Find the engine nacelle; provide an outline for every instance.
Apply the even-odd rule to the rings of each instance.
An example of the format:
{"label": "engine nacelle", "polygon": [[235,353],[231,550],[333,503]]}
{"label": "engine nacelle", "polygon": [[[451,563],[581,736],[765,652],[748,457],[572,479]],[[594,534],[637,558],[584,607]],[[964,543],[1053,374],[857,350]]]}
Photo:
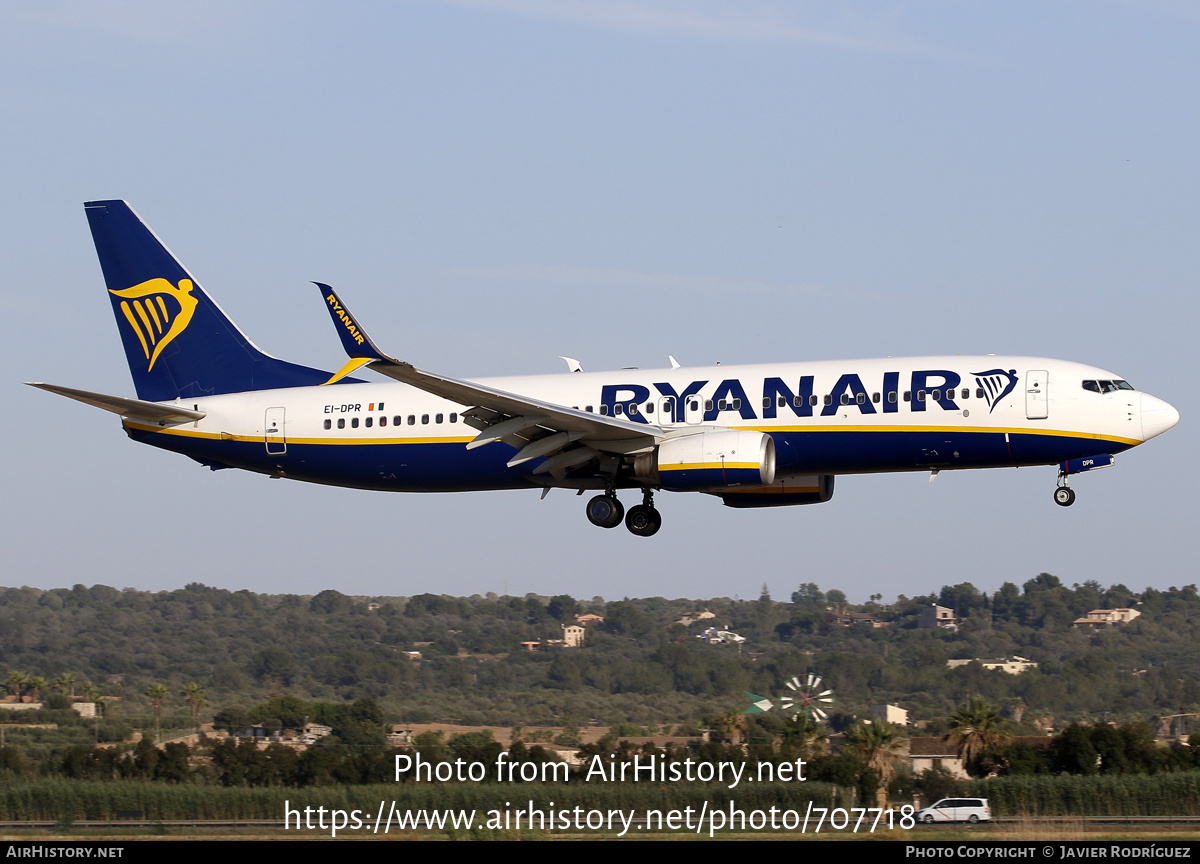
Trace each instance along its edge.
{"label": "engine nacelle", "polygon": [[670,491],[719,491],[737,487],[753,487],[770,486],[775,480],[776,458],[772,436],[760,432],[740,430],[716,430],[667,439],[650,454],[638,456],[635,462],[635,477]]}
{"label": "engine nacelle", "polygon": [[722,501],[727,506],[737,508],[749,508],[802,505],[806,504],[823,503],[831,499],[834,491],[834,475],[805,476],[789,477],[764,488],[722,492]]}

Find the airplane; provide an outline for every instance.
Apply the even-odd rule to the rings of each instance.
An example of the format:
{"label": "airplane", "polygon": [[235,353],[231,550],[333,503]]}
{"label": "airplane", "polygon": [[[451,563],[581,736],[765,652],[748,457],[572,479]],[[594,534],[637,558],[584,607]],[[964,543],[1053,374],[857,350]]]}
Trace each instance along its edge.
{"label": "airplane", "polygon": [[[85,209],[138,397],[128,398],[42,383],[33,386],[118,414],[130,439],[187,455],[213,470],[237,468],[280,478],[370,490],[428,492],[556,488],[599,492],[586,503],[586,517],[601,528],[624,524],[635,536],[654,536],[663,522],[653,498],[656,491],[707,493],[736,508],[806,505],[831,500],[837,474],[939,471],[1022,466],[1058,465],[1054,502],[1067,507],[1075,501],[1070,476],[1113,465],[1115,455],[1156,437],[1179,422],[1177,409],[1110,372],[1080,363],[1035,357],[955,355],[688,368],[674,361],[667,369],[587,372],[572,358],[564,374],[461,380],[426,371],[380,351],[332,287],[316,282],[349,360],[335,373],[272,358],[253,344],[123,200],[86,202]],[[617,490],[641,491],[642,501],[625,511]],[[392,381],[365,381],[352,376],[365,366]]]}

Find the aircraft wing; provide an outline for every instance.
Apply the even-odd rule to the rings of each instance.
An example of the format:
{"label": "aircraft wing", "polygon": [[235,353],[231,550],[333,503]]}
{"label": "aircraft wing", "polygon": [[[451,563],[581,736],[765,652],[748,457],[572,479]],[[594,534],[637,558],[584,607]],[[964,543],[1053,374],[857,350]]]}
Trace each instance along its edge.
{"label": "aircraft wing", "polygon": [[37,382],[26,382],[31,386],[69,398],[126,417],[137,418],[163,424],[178,424],[197,421],[205,417],[206,412],[190,410],[178,405],[164,404],[82,390]]}
{"label": "aircraft wing", "polygon": [[552,456],[535,473],[545,470],[558,474],[597,455],[598,451],[627,454],[649,449],[665,437],[663,430],[655,425],[595,414],[424,371],[407,362],[396,360],[378,349],[329,285],[314,283],[320,288],[350,361],[326,383],[331,383],[365,365],[393,379],[459,404],[476,406],[463,414],[465,420],[482,432],[466,446],[472,449],[501,439],[520,450],[509,462],[511,466],[542,456]]}

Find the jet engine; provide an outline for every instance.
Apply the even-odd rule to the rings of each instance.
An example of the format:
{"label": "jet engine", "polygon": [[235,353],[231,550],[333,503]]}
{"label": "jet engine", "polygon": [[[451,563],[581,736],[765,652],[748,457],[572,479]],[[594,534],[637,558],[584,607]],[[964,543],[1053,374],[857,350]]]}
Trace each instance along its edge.
{"label": "jet engine", "polygon": [[834,475],[811,475],[785,478],[768,487],[744,490],[727,490],[721,494],[723,503],[727,506],[735,508],[751,508],[800,505],[826,502],[831,499],[834,489]]}
{"label": "jet engine", "polygon": [[666,440],[651,453],[639,455],[635,460],[634,473],[638,479],[670,491],[716,491],[739,487],[753,487],[770,486],[775,480],[776,461],[774,441],[771,436],[760,432],[726,429],[701,432]]}

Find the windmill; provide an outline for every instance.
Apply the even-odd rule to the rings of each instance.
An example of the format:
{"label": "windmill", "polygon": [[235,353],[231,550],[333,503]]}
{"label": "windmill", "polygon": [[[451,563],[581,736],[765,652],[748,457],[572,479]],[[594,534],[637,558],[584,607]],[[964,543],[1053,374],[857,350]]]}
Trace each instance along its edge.
{"label": "windmill", "polygon": [[752,704],[744,713],[748,714],[765,713],[777,707],[781,713],[790,714],[794,717],[803,714],[813,722],[822,722],[828,718],[827,709],[831,708],[834,701],[832,688],[820,689],[822,677],[809,672],[803,680],[797,675],[784,682],[790,692],[780,695],[776,701],[747,692]]}

